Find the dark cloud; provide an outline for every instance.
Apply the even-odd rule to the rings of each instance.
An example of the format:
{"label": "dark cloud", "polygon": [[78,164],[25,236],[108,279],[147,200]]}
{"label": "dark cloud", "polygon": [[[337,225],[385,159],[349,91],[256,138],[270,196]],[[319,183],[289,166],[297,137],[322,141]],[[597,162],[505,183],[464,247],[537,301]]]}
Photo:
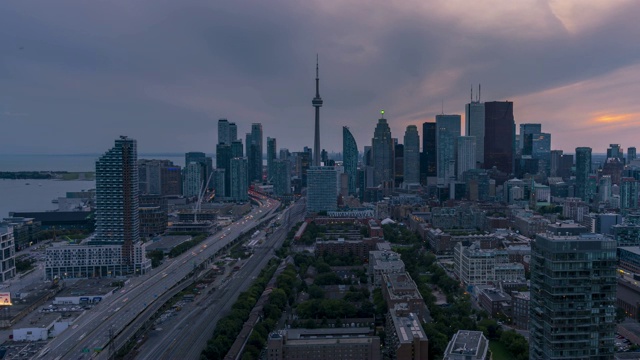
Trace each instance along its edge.
{"label": "dark cloud", "polygon": [[[374,0],[365,7],[361,2],[305,1],[265,1],[231,2],[147,0],[129,2],[44,1],[0,3],[0,43],[3,47],[0,62],[0,153],[25,152],[102,152],[118,134],[127,134],[140,140],[140,152],[158,152],[199,150],[211,152],[215,149],[216,120],[222,116],[238,123],[240,138],[253,122],[262,122],[265,135],[278,138],[278,146],[297,150],[312,143],[315,53],[321,54],[322,144],[324,148],[341,151],[341,125],[349,126],[361,147],[369,143],[380,108],[386,108],[394,136],[402,138],[406,125],[432,119],[439,112],[461,113],[469,95],[469,84],[483,83],[483,100],[524,99],[533,94],[592,79],[607,82],[607,74],[639,63],[640,53],[635,37],[640,32],[639,7],[633,2],[624,2],[595,21],[583,21],[578,29],[555,15],[553,7],[541,2],[500,7],[487,6],[488,2],[413,2],[393,3]],[[540,121],[547,117],[544,104],[534,108],[529,101],[525,111],[516,114],[517,122]],[[602,94],[602,102],[619,94],[614,89]],[[580,102],[580,92],[566,102]],[[9,114],[29,114],[18,118]]]}

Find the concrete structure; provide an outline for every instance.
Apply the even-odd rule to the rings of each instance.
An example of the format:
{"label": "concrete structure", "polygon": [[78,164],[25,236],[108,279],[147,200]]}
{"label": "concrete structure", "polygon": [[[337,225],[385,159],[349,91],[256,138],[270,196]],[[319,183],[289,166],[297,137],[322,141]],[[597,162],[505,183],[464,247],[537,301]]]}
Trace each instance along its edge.
{"label": "concrete structure", "polygon": [[420,140],[417,128],[415,125],[408,125],[404,137],[403,171],[405,188],[407,188],[407,184],[420,184]]}
{"label": "concrete structure", "polygon": [[372,153],[373,177],[373,186],[376,187],[382,184],[393,184],[394,178],[394,146],[389,125],[384,117],[384,111],[381,111],[381,117],[378,121],[372,140]]}
{"label": "concrete structure", "polygon": [[391,251],[376,251],[369,251],[369,275],[373,277],[373,286],[381,286],[384,284],[383,275],[388,274],[405,274],[405,269],[404,262],[400,259],[400,255],[398,253]]}
{"label": "concrete structure", "polygon": [[267,340],[266,359],[271,360],[323,360],[328,358],[332,359],[359,360],[365,359],[372,360],[381,360],[380,345],[380,338],[376,335],[372,335],[370,328],[322,328],[320,329],[289,329],[271,333]]}
{"label": "concrete structure", "polygon": [[313,166],[315,167],[310,167],[307,173],[308,180],[307,197],[307,213],[314,213],[322,211],[333,211],[337,209],[337,178],[335,168],[330,166],[320,167]]}
{"label": "concrete structure", "polygon": [[315,82],[316,88],[316,92],[315,96],[312,101],[312,105],[315,110],[315,126],[314,137],[313,160],[312,166],[320,166],[320,148],[321,150],[320,141],[320,108],[323,104],[323,101],[319,93],[319,65],[317,59],[316,68],[316,77]]}
{"label": "concrete structure", "polygon": [[525,275],[524,266],[518,263],[510,263],[508,254],[506,250],[488,249],[482,249],[479,243],[476,242],[467,247],[461,243],[457,243],[454,248],[454,272],[459,279],[467,286],[474,285],[484,285],[490,283],[496,284],[501,281],[516,281],[524,279]]}
{"label": "concrete structure", "polygon": [[459,330],[453,337],[445,350],[443,360],[486,360],[490,359],[489,352],[489,342],[481,331]]}
{"label": "concrete structure", "polygon": [[531,271],[530,335],[530,359],[535,360],[612,358],[614,351],[616,280],[616,242],[597,234],[582,234],[578,236],[559,236],[550,234],[537,234],[532,246]]}
{"label": "concrete structure", "polygon": [[437,184],[447,184],[451,181],[455,180],[456,172],[456,140],[461,134],[461,115],[436,115],[437,161]]}
{"label": "concrete structure", "polygon": [[0,271],[0,281],[3,282],[15,277],[16,273],[15,262],[15,246],[13,232],[13,228],[10,226],[0,226],[0,262],[1,266]]}
{"label": "concrete structure", "polygon": [[421,322],[425,322],[427,313],[426,305],[414,281],[408,273],[396,273],[388,272],[382,274],[382,294],[387,304],[388,308],[393,309],[396,305],[403,304],[409,312],[416,314]]}

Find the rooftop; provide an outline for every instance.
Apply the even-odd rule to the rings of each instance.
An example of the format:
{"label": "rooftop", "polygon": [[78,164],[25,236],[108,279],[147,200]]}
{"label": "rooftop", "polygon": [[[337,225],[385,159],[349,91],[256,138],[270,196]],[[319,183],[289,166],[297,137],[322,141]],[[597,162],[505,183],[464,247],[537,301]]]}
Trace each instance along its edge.
{"label": "rooftop", "polygon": [[[445,351],[445,359],[471,359],[475,358],[480,359],[484,359],[487,350],[488,342],[481,331],[459,330],[453,337]],[[455,355],[462,355],[465,357],[459,357]]]}
{"label": "rooftop", "polygon": [[398,338],[400,343],[411,343],[416,338],[421,339],[425,339],[427,338],[421,325],[416,314],[411,313],[407,316],[398,316],[392,313],[391,315]]}

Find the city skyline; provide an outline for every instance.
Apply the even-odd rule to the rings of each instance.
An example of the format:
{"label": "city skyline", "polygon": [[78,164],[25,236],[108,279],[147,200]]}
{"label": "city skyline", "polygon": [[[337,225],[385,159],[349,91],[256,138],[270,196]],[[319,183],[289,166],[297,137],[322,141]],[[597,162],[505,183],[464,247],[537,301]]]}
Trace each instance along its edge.
{"label": "city skyline", "polygon": [[[640,110],[633,97],[640,83],[640,51],[631,45],[640,25],[634,21],[640,10],[632,1],[579,3],[568,1],[502,3],[488,11],[478,11],[496,2],[469,4],[465,2],[437,2],[430,8],[417,1],[400,4],[375,3],[371,15],[364,17],[353,2],[267,5],[212,4],[195,0],[180,3],[92,4],[73,6],[69,3],[30,5],[15,3],[0,4],[0,38],[6,46],[0,71],[6,78],[0,85],[0,120],[6,128],[0,135],[0,154],[98,153],[121,133],[137,138],[143,152],[215,151],[217,119],[228,118],[246,132],[252,123],[263,123],[265,137],[279,138],[279,146],[297,150],[313,144],[314,111],[307,106],[313,86],[314,55],[323,56],[323,92],[322,147],[330,151],[341,151],[341,126],[349,126],[358,144],[366,144],[371,137],[379,109],[385,109],[393,137],[401,138],[406,126],[432,121],[438,113],[461,114],[464,128],[464,105],[469,102],[469,85],[483,83],[482,101],[514,101],[515,124],[539,123],[553,136],[552,148],[569,152],[580,146],[592,147],[595,153],[604,152],[610,142],[637,147],[633,136]],[[463,21],[469,12],[476,14],[473,21]],[[14,134],[29,134],[29,142]],[[119,26],[111,26],[117,17]]]}

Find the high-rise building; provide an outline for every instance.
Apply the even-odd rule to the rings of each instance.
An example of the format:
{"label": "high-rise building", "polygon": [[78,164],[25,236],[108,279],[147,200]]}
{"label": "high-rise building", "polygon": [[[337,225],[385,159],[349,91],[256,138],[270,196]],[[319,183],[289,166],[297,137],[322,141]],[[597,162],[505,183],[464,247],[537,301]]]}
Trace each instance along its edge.
{"label": "high-rise building", "polygon": [[237,135],[237,126],[235,123],[231,122],[229,124],[228,132],[229,142],[232,143],[237,140],[238,140]]}
{"label": "high-rise building", "polygon": [[230,131],[229,124],[228,120],[223,118],[218,120],[218,140],[217,144],[225,144],[230,145],[231,142],[230,137]]}
{"label": "high-rise building", "polygon": [[14,231],[12,226],[0,224],[0,247],[2,250],[0,253],[0,282],[4,282],[15,277],[16,273],[15,260],[15,246]]}
{"label": "high-rise building", "polygon": [[247,147],[249,149],[247,154],[248,158],[249,176],[249,181],[262,181],[263,157],[263,144],[262,137],[263,139],[262,125],[259,123],[253,123],[251,127],[250,141]]}
{"label": "high-rise building", "polygon": [[636,147],[629,147],[627,150],[627,163],[629,163],[634,160],[636,159]]}
{"label": "high-rise building", "polygon": [[584,359],[612,359],[614,354],[616,302],[616,241],[599,234],[584,233],[578,236],[555,235],[550,233],[540,233],[532,243],[531,256],[531,286],[529,339],[530,345],[530,360]]}
{"label": "high-rise building", "polygon": [[[231,175],[230,162],[233,157],[232,150],[234,144],[237,151],[238,142],[234,142],[231,146],[224,144],[218,144],[216,147],[216,169],[224,170],[224,180],[222,183],[218,183],[218,188],[216,188],[216,196],[223,198],[230,196],[230,177]],[[242,145],[240,142],[240,150],[242,150]],[[219,187],[224,183],[224,187]]]}
{"label": "high-rise building", "polygon": [[589,147],[577,147],[576,150],[576,178],[575,197],[581,198],[584,202],[589,202],[587,187],[589,176],[591,172],[592,156],[592,149]]}
{"label": "high-rise building", "polygon": [[248,178],[247,174],[248,166],[248,162],[246,158],[234,158],[230,160],[230,173],[231,171],[230,180],[230,198],[234,201],[248,201]]}
{"label": "high-rise building", "polygon": [[541,128],[541,124],[533,123],[526,123],[524,124],[520,124],[519,145],[519,149],[523,155],[532,155],[531,150],[531,141],[527,139],[529,135],[539,134],[542,132]]}
{"label": "high-rise building", "polygon": [[377,186],[384,183],[392,183],[394,179],[394,173],[393,169],[394,159],[394,147],[390,129],[386,119],[384,117],[384,111],[381,111],[381,117],[378,121],[372,140],[372,164],[374,169],[373,186]]}
{"label": "high-rise building", "polygon": [[335,211],[337,207],[337,175],[334,167],[328,166],[311,166],[307,173],[307,213],[315,213],[323,211]]}
{"label": "high-rise building", "polygon": [[348,178],[348,194],[354,196],[356,195],[356,191],[357,187],[356,181],[358,158],[358,150],[356,142],[348,127],[344,126],[343,129],[343,164],[345,172]]}
{"label": "high-rise building", "polygon": [[115,141],[115,146],[109,150],[96,161],[96,228],[95,235],[89,243],[97,245],[119,245],[135,243],[140,240],[139,231],[139,194],[137,158],[137,141],[123,136]]}
{"label": "high-rise building", "polygon": [[549,176],[554,177],[560,176],[559,174],[563,152],[562,150],[552,150],[550,153],[550,172]]}
{"label": "high-rise building", "polygon": [[627,177],[623,177],[620,182],[620,210],[638,209],[639,181],[633,178]]}
{"label": "high-rise building", "polygon": [[493,101],[495,102],[485,102],[485,127],[484,150],[484,169],[491,169],[495,166],[498,171],[511,175],[514,171],[515,125],[513,113],[513,102],[506,101],[502,102]]}
{"label": "high-rise building", "polygon": [[397,143],[397,139],[394,139],[394,163],[393,165],[394,183],[400,186],[404,181],[404,145]]}
{"label": "high-rise building", "polygon": [[448,184],[452,181],[455,181],[456,171],[456,139],[461,136],[461,115],[436,115],[436,130],[437,152],[437,180],[438,184]]}
{"label": "high-rise building", "polygon": [[315,109],[315,130],[314,134],[313,165],[316,166],[320,166],[320,108],[323,104],[323,101],[320,96],[319,91],[319,69],[318,60],[317,58],[316,67],[316,77],[315,81],[316,87],[316,94],[312,101],[312,105]]}
{"label": "high-rise building", "polygon": [[607,158],[616,158],[620,160],[620,162],[624,162],[624,156],[623,151],[620,145],[621,144],[610,144],[610,146],[607,150]]}
{"label": "high-rise building", "polygon": [[427,184],[429,178],[436,178],[437,174],[437,157],[436,122],[424,122],[422,128],[422,143],[421,166],[421,181],[423,185]]}
{"label": "high-rise building", "polygon": [[203,152],[188,152],[186,153],[185,154],[185,165],[191,163],[191,162],[195,162],[203,164],[203,166],[206,166],[206,154]]}
{"label": "high-rise building", "polygon": [[212,180],[214,185],[215,193],[216,198],[223,198],[227,196],[226,189],[225,191],[227,180],[227,171],[223,168],[216,168],[213,172]]}
{"label": "high-rise building", "polygon": [[274,194],[280,196],[292,193],[291,192],[291,162],[287,160],[274,160],[274,173],[273,184]]}
{"label": "high-rise building", "polygon": [[475,153],[476,149],[476,138],[473,136],[461,136],[457,138],[457,177],[460,182],[464,179],[464,172],[469,171],[467,170],[475,169],[476,163]]}
{"label": "high-rise building", "polygon": [[243,149],[243,145],[241,140],[234,140],[231,144],[231,158],[240,157],[244,157]]}
{"label": "high-rise building", "polygon": [[481,164],[484,162],[485,114],[485,104],[480,102],[479,98],[475,101],[471,100],[471,102],[465,105],[465,136],[474,136],[476,139],[476,161]]}
{"label": "high-rise building", "polygon": [[181,167],[176,165],[171,166],[163,167],[161,169],[161,195],[182,195],[182,174]]}
{"label": "high-rise building", "polygon": [[188,198],[200,197],[199,196],[203,186],[203,181],[204,176],[203,175],[204,169],[200,163],[195,162],[191,162],[185,166],[183,174],[184,179],[183,182],[183,195]]}
{"label": "high-rise building", "polygon": [[404,164],[403,168],[405,185],[408,184],[420,184],[420,140],[417,128],[415,125],[408,125],[404,137],[404,154],[403,158]]}
{"label": "high-rise building", "polygon": [[277,147],[275,138],[267,137],[267,182],[273,182],[273,178],[275,177],[275,171],[274,162],[277,158]]}
{"label": "high-rise building", "polygon": [[[155,160],[141,159],[137,162],[139,177],[139,194],[162,195],[168,195],[163,193],[163,189],[164,181],[168,181],[167,176],[171,172],[163,170],[167,168],[175,169],[176,168],[170,160]],[[179,173],[179,168],[177,172]]]}

